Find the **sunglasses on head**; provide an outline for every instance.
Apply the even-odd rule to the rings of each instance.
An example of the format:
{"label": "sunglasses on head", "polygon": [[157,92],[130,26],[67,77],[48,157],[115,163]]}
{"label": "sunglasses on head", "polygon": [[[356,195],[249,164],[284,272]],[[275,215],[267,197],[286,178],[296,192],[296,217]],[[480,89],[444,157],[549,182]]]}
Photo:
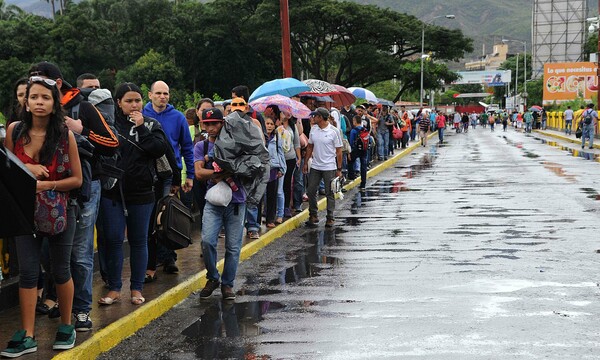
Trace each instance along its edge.
{"label": "sunglasses on head", "polygon": [[29,78],[29,83],[45,83],[50,86],[56,86],[56,81],[51,79],[40,77],[42,76],[33,76]]}

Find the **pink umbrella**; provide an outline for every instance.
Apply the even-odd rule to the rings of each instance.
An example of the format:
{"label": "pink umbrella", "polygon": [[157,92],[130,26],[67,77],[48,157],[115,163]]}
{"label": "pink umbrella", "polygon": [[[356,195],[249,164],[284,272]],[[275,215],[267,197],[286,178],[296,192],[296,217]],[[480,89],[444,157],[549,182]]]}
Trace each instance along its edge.
{"label": "pink umbrella", "polygon": [[336,93],[329,95],[334,101],[335,104],[340,106],[344,106],[353,104],[356,100],[356,96],[353,94],[346,88],[342,86],[335,84],[332,85],[337,89],[337,93]]}
{"label": "pink umbrella", "polygon": [[302,103],[284,96],[280,95],[270,95],[272,96],[263,97],[249,103],[255,111],[264,112],[269,105],[277,105],[281,111],[286,112],[299,119],[303,118],[307,118],[310,116],[311,110]]}

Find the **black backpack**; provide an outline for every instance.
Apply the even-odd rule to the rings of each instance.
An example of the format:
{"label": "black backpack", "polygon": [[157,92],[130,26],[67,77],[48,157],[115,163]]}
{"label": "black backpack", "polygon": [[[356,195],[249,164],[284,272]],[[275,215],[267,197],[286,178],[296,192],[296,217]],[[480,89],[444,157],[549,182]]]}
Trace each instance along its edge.
{"label": "black backpack", "polygon": [[191,212],[176,196],[168,195],[158,200],[155,210],[154,227],[151,236],[162,244],[167,248],[172,250],[176,250],[188,247],[192,242],[192,227],[193,217]]}
{"label": "black backpack", "polygon": [[592,115],[593,111],[591,110],[586,110],[586,111],[584,114],[584,123],[585,125],[589,125],[591,124],[593,120],[593,116]]}

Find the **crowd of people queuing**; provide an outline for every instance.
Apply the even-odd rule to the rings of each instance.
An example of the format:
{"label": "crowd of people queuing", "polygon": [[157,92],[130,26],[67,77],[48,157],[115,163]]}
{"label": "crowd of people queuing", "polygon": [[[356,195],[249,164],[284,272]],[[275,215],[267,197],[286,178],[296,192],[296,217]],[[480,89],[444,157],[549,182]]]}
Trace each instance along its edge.
{"label": "crowd of people queuing", "polygon": [[[427,147],[428,133],[438,130],[439,142],[444,143],[444,132],[451,122],[457,131],[468,131],[469,126],[502,124],[505,132],[510,119],[518,129],[530,130],[534,121],[532,113],[447,114],[441,111],[399,109],[372,103],[340,106],[316,96],[294,97],[311,110],[309,118],[297,119],[274,104],[257,113],[248,103],[250,95],[247,85],[234,86],[230,100],[217,103],[208,98],[201,99],[195,107],[180,113],[170,102],[170,85],[157,79],[145,95],[137,84],[123,82],[110,94],[93,74],[81,74],[75,87],[65,81],[59,68],[52,63],[42,62],[31,67],[26,77],[16,82],[12,96],[13,102],[6,129],[5,147],[19,158],[37,179],[36,213],[50,203],[55,209],[54,214],[45,213],[45,226],[37,223],[36,234],[15,237],[19,271],[19,295],[22,329],[18,330],[0,355],[7,357],[16,357],[36,351],[35,316],[41,314],[61,318],[53,346],[56,351],[75,346],[76,331],[91,331],[92,289],[95,229],[100,274],[107,292],[96,301],[101,306],[109,306],[122,300],[124,254],[123,245],[126,236],[130,251],[129,301],[134,307],[144,303],[143,286],[159,280],[157,268],[162,265],[165,275],[179,272],[176,252],[165,247],[151,236],[157,199],[174,194],[201,218],[202,252],[207,274],[207,283],[199,297],[208,299],[219,286],[224,300],[235,300],[234,285],[244,232],[249,239],[259,239],[261,230],[275,227],[303,210],[303,203],[308,202],[308,227],[319,225],[317,202],[319,193],[327,197],[326,228],[335,226],[335,192],[331,185],[333,181],[344,182],[360,177],[360,191],[365,191],[368,168],[376,161],[385,161],[413,141]],[[265,174],[263,191],[242,181],[241,174],[226,171],[216,157],[221,131],[234,123],[242,124],[249,144],[253,144],[258,156],[268,157],[269,172]],[[229,190],[232,199],[224,204],[208,200],[207,194],[224,186]],[[92,100],[106,92],[115,106],[109,112],[101,112]],[[218,238],[225,238],[225,261],[222,273],[216,267]],[[163,158],[171,171],[161,172],[157,165]],[[117,175],[107,176],[106,169],[118,169]]]}
{"label": "crowd of people queuing", "polygon": [[[325,227],[335,225],[335,195],[330,183],[335,179],[342,182],[361,176],[360,190],[365,190],[367,170],[374,161],[387,159],[419,135],[424,138],[436,125],[427,126],[430,114],[372,104],[339,106],[312,96],[295,97],[311,110],[309,118],[297,119],[273,104],[260,113],[248,106],[249,88],[242,85],[233,88],[230,101],[216,103],[210,98],[201,99],[195,107],[182,113],[169,103],[169,84],[157,79],[146,94],[134,83],[119,84],[113,93],[103,88],[94,74],[82,74],[74,87],[64,79],[58,66],[47,61],[32,66],[24,78],[15,83],[4,146],[21,160],[37,180],[35,209],[36,228],[33,234],[12,238],[19,269],[19,299],[22,328],[16,332],[0,355],[12,358],[36,351],[35,314],[61,318],[52,349],[65,350],[74,347],[77,331],[91,331],[92,283],[94,270],[94,239],[97,246],[99,271],[107,291],[95,301],[101,306],[109,306],[122,300],[124,254],[123,245],[126,237],[130,252],[129,302],[135,307],[144,303],[143,286],[158,280],[157,269],[161,265],[165,274],[178,272],[177,253],[166,248],[151,236],[157,199],[174,194],[201,218],[203,260],[207,271],[207,282],[199,297],[208,299],[219,286],[224,300],[235,300],[234,284],[244,232],[249,239],[259,239],[261,230],[275,227],[302,210],[304,202],[308,202],[309,216],[306,226],[319,226],[317,198],[320,193],[328,198]],[[215,149],[221,131],[232,117],[249,126],[247,136],[258,143],[270,160],[263,201],[250,201],[257,190],[248,188],[236,173],[227,173],[216,160]],[[207,202],[206,194],[224,183],[231,189],[231,200],[226,205]],[[216,267],[218,238],[225,240],[225,264],[221,275]],[[107,93],[114,106],[106,113],[94,101]],[[170,172],[163,173],[156,164],[166,158]]]}

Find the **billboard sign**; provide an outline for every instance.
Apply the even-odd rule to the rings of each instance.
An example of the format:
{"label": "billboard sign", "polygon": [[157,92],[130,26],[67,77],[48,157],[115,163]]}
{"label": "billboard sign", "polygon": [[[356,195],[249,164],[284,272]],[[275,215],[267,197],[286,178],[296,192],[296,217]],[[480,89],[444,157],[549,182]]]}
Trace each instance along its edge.
{"label": "billboard sign", "polygon": [[451,84],[483,84],[489,87],[494,86],[505,86],[505,84],[511,82],[511,70],[498,70],[494,71],[475,71],[457,72],[460,78]]}
{"label": "billboard sign", "polygon": [[544,64],[544,73],[543,104],[550,104],[556,102],[574,100],[578,98],[589,100],[596,97],[598,89],[597,65],[590,62],[570,62],[566,63],[548,63]]}

